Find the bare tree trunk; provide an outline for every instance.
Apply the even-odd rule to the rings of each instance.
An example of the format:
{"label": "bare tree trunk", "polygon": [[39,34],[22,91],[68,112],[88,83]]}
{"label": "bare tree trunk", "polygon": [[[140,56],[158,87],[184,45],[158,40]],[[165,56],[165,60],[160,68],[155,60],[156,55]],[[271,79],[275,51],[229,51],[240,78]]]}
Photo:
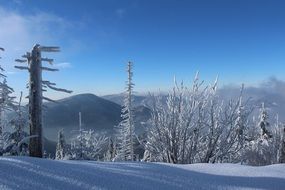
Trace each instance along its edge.
{"label": "bare tree trunk", "polygon": [[43,87],[46,92],[46,88],[67,93],[72,93],[72,91],[56,87],[56,84],[49,81],[42,80],[42,71],[59,71],[56,69],[46,67],[42,67],[42,61],[48,62],[49,64],[53,64],[53,59],[45,58],[41,58],[41,52],[58,52],[60,51],[59,47],[53,47],[41,46],[37,44],[33,47],[32,52],[28,52],[21,57],[25,59],[17,59],[14,61],[21,63],[26,63],[28,60],[28,66],[15,66],[15,68],[22,70],[28,70],[30,75],[29,88],[29,116],[30,134],[29,153],[31,157],[38,157],[43,158],[43,146],[42,123],[42,105],[43,99],[48,101],[55,102],[55,101],[43,96]]}
{"label": "bare tree trunk", "polygon": [[42,84],[41,53],[39,49],[39,45],[35,45],[32,51],[32,56],[30,62],[30,79],[29,100],[29,108],[30,130],[30,135],[33,136],[35,135],[36,137],[30,139],[29,148],[29,153],[31,157],[38,157],[42,158],[43,156],[42,134]]}

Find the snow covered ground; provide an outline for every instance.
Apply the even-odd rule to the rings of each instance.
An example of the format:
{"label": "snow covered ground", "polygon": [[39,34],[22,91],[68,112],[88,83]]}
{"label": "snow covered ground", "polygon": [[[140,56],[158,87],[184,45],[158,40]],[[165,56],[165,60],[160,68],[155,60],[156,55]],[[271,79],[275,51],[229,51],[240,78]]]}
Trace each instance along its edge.
{"label": "snow covered ground", "polygon": [[276,165],[261,167],[252,167],[233,164],[205,164],[183,165],[174,165],[158,163],[119,163],[103,162],[81,161],[57,161],[24,157],[0,157],[0,189],[15,189],[24,190],[37,189],[41,190],[56,189],[64,189],[68,190],[77,189],[100,190],[108,189],[137,190],[141,189],[170,190],[180,189],[195,190],[201,190],[224,189],[239,190],[260,189],[285,190],[285,165]]}

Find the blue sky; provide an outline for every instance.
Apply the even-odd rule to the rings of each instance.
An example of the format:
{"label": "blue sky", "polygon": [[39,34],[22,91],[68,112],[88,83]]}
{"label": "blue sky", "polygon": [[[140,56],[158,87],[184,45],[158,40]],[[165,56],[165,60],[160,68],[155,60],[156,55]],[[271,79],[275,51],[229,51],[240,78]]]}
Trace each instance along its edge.
{"label": "blue sky", "polygon": [[[63,52],[46,56],[55,58],[57,67],[62,71],[57,73],[45,74],[45,77],[58,83],[59,87],[64,87],[74,90],[75,94],[88,92],[100,95],[118,93],[123,90],[126,78],[125,67],[126,62],[130,60],[134,62],[134,80],[137,92],[144,92],[169,89],[173,82],[173,75],[189,84],[198,69],[201,74],[201,78],[208,82],[212,81],[219,75],[220,85],[244,83],[249,86],[256,85],[273,75],[285,81],[285,2],[272,0],[155,0],[91,0],[87,1],[55,0],[42,1],[36,0],[0,0],[0,46],[6,48],[6,52],[1,54],[3,58],[0,62],[7,71],[9,84],[18,92],[22,90],[28,92],[24,87],[28,77],[27,73],[14,70],[13,59],[17,58],[32,48],[33,44],[38,43],[45,45],[59,45]],[[49,92],[50,97],[59,98],[67,95]]]}

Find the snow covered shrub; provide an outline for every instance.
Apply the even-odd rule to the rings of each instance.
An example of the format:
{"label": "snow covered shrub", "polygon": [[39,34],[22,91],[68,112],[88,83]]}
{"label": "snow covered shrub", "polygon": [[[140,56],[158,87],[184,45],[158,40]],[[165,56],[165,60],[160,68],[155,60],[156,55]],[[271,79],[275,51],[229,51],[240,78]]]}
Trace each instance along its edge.
{"label": "snow covered shrub", "polygon": [[106,146],[107,142],[107,137],[103,136],[98,137],[93,130],[88,130],[90,131],[81,131],[79,135],[76,136],[76,137],[71,144],[70,157],[70,159],[74,159],[77,160],[81,159],[88,160],[94,160],[98,159],[98,157],[102,152],[103,147]]}
{"label": "snow covered shrub", "polygon": [[147,130],[147,139],[145,145],[145,156],[144,160],[186,164],[201,162],[207,163],[222,162],[239,162],[243,159],[244,151],[247,139],[248,122],[248,118],[252,110],[246,101],[242,102],[243,86],[239,97],[226,103],[220,99],[217,93],[217,80],[211,85],[204,87],[202,86],[203,82],[200,82],[197,74],[191,88],[187,88],[182,83],[178,86],[175,80],[175,85],[171,92],[167,95],[166,99],[162,96],[152,96],[152,105],[149,106],[152,112],[152,116],[150,120],[150,126]]}
{"label": "snow covered shrub", "polygon": [[206,144],[207,139],[203,138],[201,134],[207,131],[205,122],[207,118],[206,111],[207,106],[211,100],[210,93],[209,94],[210,88],[200,89],[203,82],[199,82],[198,73],[194,80],[193,86],[189,89],[185,87],[182,82],[179,86],[175,80],[175,85],[172,90],[167,96],[166,99],[162,96],[151,96],[152,100],[152,105],[149,106],[152,112],[152,116],[150,120],[150,126],[147,130],[147,141],[145,145],[146,150],[145,157],[149,157],[150,160],[155,161],[159,161],[173,163],[193,163],[200,159],[199,151],[202,141]]}

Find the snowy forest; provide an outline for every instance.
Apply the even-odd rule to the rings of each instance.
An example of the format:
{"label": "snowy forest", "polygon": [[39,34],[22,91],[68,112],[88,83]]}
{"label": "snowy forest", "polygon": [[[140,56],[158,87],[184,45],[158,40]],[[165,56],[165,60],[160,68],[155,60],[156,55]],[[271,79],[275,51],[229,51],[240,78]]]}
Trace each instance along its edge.
{"label": "snowy forest", "polygon": [[68,0],[0,0],[0,190],[285,190],[285,34],[285,0],[280,0],[104,0],[72,1]]}
{"label": "snowy forest", "polygon": [[[241,84],[239,95],[226,100],[220,96],[218,78],[210,84],[206,84],[197,73],[193,80],[192,85],[188,86],[174,78],[174,84],[168,93],[149,93],[147,102],[145,106],[150,110],[150,118],[144,121],[144,132],[137,134],[133,99],[135,86],[133,69],[134,63],[130,62],[126,63],[126,85],[123,106],[121,113],[121,121],[114,126],[114,133],[110,135],[99,134],[94,130],[85,130],[82,126],[82,113],[78,110],[78,129],[72,139],[66,140],[64,130],[59,130],[56,148],[54,156],[48,155],[43,144],[44,133],[43,127],[47,128],[50,126],[43,126],[43,113],[45,109],[43,102],[49,101],[55,104],[58,102],[42,95],[49,89],[66,93],[72,93],[72,91],[56,87],[56,83],[42,79],[42,71],[57,71],[58,69],[46,67],[41,64],[46,62],[52,66],[54,60],[49,58],[43,58],[41,54],[45,52],[59,52],[59,48],[36,45],[20,59],[14,60],[22,65],[15,65],[15,68],[28,71],[29,78],[28,89],[28,104],[24,106],[22,91],[20,97],[13,97],[14,88],[9,86],[9,79],[5,74],[5,68],[0,67],[1,72],[0,95],[0,156],[26,156],[62,160],[93,160],[111,162],[129,161],[144,162],[163,162],[177,164],[212,163],[240,163],[244,165],[260,166],[281,163],[285,163],[285,125],[283,121],[279,121],[278,115],[272,115],[266,104],[254,105],[251,98],[245,98],[246,84]],[[1,56],[5,56],[6,52],[1,48]]]}

